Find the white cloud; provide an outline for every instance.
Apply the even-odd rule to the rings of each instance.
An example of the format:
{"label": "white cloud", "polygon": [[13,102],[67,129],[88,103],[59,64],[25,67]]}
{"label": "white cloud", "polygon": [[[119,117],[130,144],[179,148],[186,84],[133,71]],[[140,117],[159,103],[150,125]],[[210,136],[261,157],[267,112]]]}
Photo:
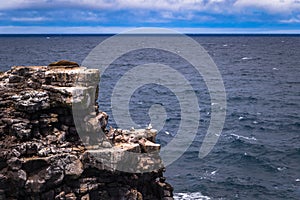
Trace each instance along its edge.
{"label": "white cloud", "polygon": [[[275,18],[270,20],[277,22],[289,24],[296,23],[300,23],[300,17],[294,16],[300,9],[300,0],[5,0],[0,3],[0,18],[14,22],[38,22],[54,20],[69,19],[73,21],[98,22],[103,24],[110,22],[109,12],[119,10],[129,11],[127,14],[134,17],[128,21],[151,23],[171,23],[177,20],[195,22],[215,22],[217,18],[222,21],[222,19],[218,16],[215,17],[214,14],[220,14],[225,16],[236,15],[240,21],[250,21],[253,19],[247,15],[254,10],[248,9],[254,7],[272,14]],[[10,15],[10,10],[16,10],[19,9],[26,9],[24,10]],[[75,8],[74,12],[67,13],[65,8]],[[43,8],[49,8],[45,13]],[[123,20],[127,20],[125,15]],[[254,17],[254,21],[258,19]],[[155,13],[151,13],[153,10]]]}
{"label": "white cloud", "polygon": [[61,8],[68,8],[72,7],[98,9],[142,9],[165,10],[195,10],[199,11],[203,10],[210,11],[221,11],[225,9],[233,11],[237,9],[253,7],[261,8],[267,10],[274,12],[289,12],[295,10],[300,10],[300,0],[205,0],[207,1],[201,0],[37,0],[3,0],[0,4],[0,10],[14,9],[27,8]]}
{"label": "white cloud", "polygon": [[53,0],[57,3],[66,2],[68,1],[71,5],[75,6],[77,5],[95,8],[100,8],[100,9],[104,8],[115,9],[142,9],[163,10],[178,10],[185,9],[200,10],[204,7],[203,2],[203,0],[110,0],[112,1],[106,0],[63,0]]}
{"label": "white cloud", "polygon": [[291,19],[280,20],[281,23],[285,23],[289,24],[296,23],[300,23],[300,15],[296,16],[298,17],[289,18]]}
{"label": "white cloud", "polygon": [[27,8],[33,7],[40,6],[46,3],[48,1],[46,0],[42,0],[38,1],[32,0],[11,0],[7,1],[2,1],[0,5],[0,10],[12,9]]}
{"label": "white cloud", "polygon": [[3,0],[0,4],[0,10],[14,9],[29,8],[35,9],[44,8],[75,8],[106,9],[141,9],[164,10],[176,11],[177,10],[195,10],[200,11],[204,10],[210,12],[214,11],[219,12],[226,10],[227,11],[234,12],[235,10],[253,7],[261,8],[269,11],[276,12],[290,12],[296,10],[300,10],[300,0],[205,0],[207,1],[201,0],[37,0]]}
{"label": "white cloud", "polygon": [[0,34],[20,34],[18,33],[25,34],[86,34],[107,33],[117,33],[130,29],[130,27],[126,28],[127,27],[111,27],[91,26],[87,26],[67,27],[60,27],[62,26],[57,27],[51,26],[52,27],[46,26],[0,26]]}
{"label": "white cloud", "polygon": [[46,0],[42,0],[38,1],[34,0],[12,0],[8,1],[1,2],[0,7],[1,10],[9,9],[22,8],[33,8],[58,7],[62,5],[66,7],[76,7],[81,6],[83,7],[103,9],[105,8],[116,9],[137,8],[144,9],[164,9],[168,10],[191,9],[197,9],[201,8],[203,4],[203,0],[110,0],[51,0],[53,1]]}
{"label": "white cloud", "polygon": [[[20,34],[18,33],[27,34],[91,34],[110,33],[114,34],[119,33],[135,28],[136,27],[115,27],[89,26],[67,27],[54,27],[32,26],[28,27],[24,26],[0,26],[0,34]],[[177,27],[172,29],[180,33],[184,33],[215,34],[248,34],[246,33],[269,34],[275,33],[282,34],[284,33],[289,34],[298,34],[300,31],[299,29],[295,29],[291,30],[287,29],[279,30],[266,29],[254,28],[187,28]]]}
{"label": "white cloud", "polygon": [[150,9],[154,9],[173,10],[188,9],[197,10],[201,10],[203,7],[203,1],[201,0],[153,0],[117,0],[118,4],[122,8],[130,7],[135,8]]}
{"label": "white cloud", "polygon": [[194,16],[192,12],[187,12],[183,14],[176,14],[170,11],[162,11],[160,14],[163,19],[174,20],[190,20],[194,19],[195,16]]}
{"label": "white cloud", "polygon": [[12,21],[23,22],[33,22],[48,21],[49,19],[50,18],[39,17],[15,17],[11,18]]}
{"label": "white cloud", "polygon": [[262,8],[269,11],[274,12],[290,12],[294,10],[300,10],[300,1],[298,0],[237,0],[234,4],[235,7],[240,8],[254,7],[258,8]]}
{"label": "white cloud", "polygon": [[146,9],[157,10],[180,11],[185,11],[189,10],[192,11],[194,10],[199,11],[206,10],[208,11],[213,8],[226,4],[226,0],[171,0],[38,0],[40,1],[32,0],[10,0],[8,1],[1,2],[0,6],[0,10],[15,9],[29,8],[33,9],[46,8],[51,8],[55,9],[60,8],[79,8],[102,9],[109,9],[113,10],[120,9]]}

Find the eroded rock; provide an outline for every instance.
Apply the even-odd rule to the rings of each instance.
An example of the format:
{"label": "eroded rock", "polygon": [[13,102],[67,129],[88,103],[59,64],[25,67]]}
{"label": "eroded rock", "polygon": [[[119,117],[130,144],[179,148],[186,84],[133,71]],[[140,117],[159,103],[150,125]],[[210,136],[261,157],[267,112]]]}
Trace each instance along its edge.
{"label": "eroded rock", "polygon": [[[108,116],[105,112],[99,111],[96,101],[98,95],[99,71],[95,69],[88,69],[81,67],[76,63],[67,61],[60,61],[44,66],[15,66],[10,70],[0,74],[0,194],[0,199],[80,199],[102,199],[106,200],[113,199],[154,199],[172,198],[172,187],[163,180],[163,166],[159,155],[160,145],[155,143],[157,131],[153,129],[139,129],[123,130],[111,128],[107,131]],[[79,122],[74,120],[72,106],[75,105],[79,112]],[[87,133],[81,136],[79,132]]]}

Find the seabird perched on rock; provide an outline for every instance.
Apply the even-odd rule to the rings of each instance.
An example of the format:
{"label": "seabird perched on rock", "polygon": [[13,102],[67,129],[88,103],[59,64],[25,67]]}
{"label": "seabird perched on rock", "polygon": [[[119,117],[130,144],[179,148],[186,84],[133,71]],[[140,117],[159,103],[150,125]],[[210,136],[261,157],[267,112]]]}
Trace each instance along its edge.
{"label": "seabird perched on rock", "polygon": [[150,122],[147,128],[145,129],[150,130],[152,129],[152,126]]}

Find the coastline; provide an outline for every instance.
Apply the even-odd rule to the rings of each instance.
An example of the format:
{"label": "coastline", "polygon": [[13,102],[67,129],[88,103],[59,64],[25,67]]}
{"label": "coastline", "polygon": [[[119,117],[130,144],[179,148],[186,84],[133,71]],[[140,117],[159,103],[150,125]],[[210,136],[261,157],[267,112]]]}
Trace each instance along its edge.
{"label": "coastline", "polygon": [[[99,82],[99,71],[76,66],[34,66],[28,67],[18,66],[0,75],[1,111],[0,130],[1,134],[0,187],[0,195],[1,199],[122,199],[162,199],[169,200],[173,199],[173,189],[163,176],[164,168],[158,155],[160,147],[155,141],[156,131],[151,129],[137,130],[122,130],[110,128],[108,131],[106,127],[108,116],[103,112],[99,111],[96,99],[97,88],[94,84]],[[81,111],[86,135],[78,135],[78,130],[82,128],[75,125],[72,107],[75,103]],[[133,163],[132,156],[128,158],[128,152],[143,156],[136,156]],[[79,85],[73,84],[79,80]]]}

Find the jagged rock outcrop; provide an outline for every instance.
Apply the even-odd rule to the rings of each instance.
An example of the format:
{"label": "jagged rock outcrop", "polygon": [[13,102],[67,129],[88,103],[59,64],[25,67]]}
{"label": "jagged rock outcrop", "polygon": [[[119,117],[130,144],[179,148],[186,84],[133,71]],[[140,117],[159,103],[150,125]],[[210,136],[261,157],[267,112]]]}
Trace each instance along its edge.
{"label": "jagged rock outcrop", "polygon": [[[68,200],[109,199],[152,199],[172,199],[172,187],[165,180],[163,173],[164,169],[158,154],[160,147],[155,141],[156,131],[152,129],[132,130],[106,129],[108,115],[98,110],[98,106],[96,102],[99,78],[99,71],[78,66],[73,63],[64,67],[62,63],[58,63],[58,68],[55,63],[50,66],[17,66],[6,72],[0,74],[0,199],[64,199]],[[79,105],[75,108],[82,109],[81,115],[76,117],[80,119],[77,123],[74,116],[74,105]]]}

